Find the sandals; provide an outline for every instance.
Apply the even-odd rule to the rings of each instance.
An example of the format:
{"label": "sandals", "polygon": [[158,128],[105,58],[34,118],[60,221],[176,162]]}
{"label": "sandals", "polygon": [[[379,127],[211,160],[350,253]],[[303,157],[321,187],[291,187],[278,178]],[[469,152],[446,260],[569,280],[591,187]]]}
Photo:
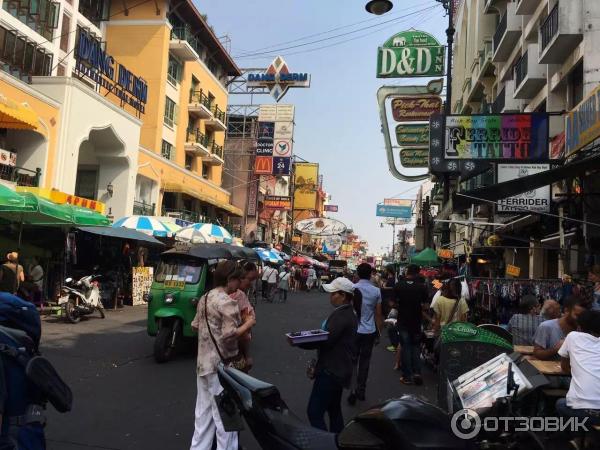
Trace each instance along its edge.
{"label": "sandals", "polygon": [[412,385],[415,383],[412,380],[402,377],[401,376],[400,381],[401,383],[405,385]]}

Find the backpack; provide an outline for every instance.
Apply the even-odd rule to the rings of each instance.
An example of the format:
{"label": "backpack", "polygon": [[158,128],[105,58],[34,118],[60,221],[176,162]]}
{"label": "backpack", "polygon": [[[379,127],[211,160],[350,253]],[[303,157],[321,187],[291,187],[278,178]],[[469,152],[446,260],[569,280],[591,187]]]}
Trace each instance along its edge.
{"label": "backpack", "polygon": [[41,334],[41,329],[39,316],[33,305],[10,294],[0,293],[0,411],[2,415],[2,425],[0,429],[0,449],[33,450],[45,450],[44,426],[45,422],[44,410],[48,401],[60,412],[68,412],[72,407],[72,392],[60,377],[49,361],[39,355],[37,351]]}

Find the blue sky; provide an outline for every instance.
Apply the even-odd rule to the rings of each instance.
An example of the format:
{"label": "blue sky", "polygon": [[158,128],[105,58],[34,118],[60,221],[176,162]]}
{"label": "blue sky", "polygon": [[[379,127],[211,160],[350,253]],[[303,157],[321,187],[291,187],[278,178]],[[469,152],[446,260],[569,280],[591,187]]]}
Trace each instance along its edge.
{"label": "blue sky", "polygon": [[[394,0],[394,9],[386,15],[377,18],[364,10],[365,0],[255,0],[251,2],[239,0],[195,0],[199,10],[207,15],[218,36],[227,35],[231,38],[231,52],[240,67],[267,67],[277,54],[282,54],[291,71],[311,73],[312,80],[310,89],[291,89],[281,102],[296,104],[295,154],[309,161],[319,163],[326,190],[332,197],[331,203],[340,205],[339,213],[331,215],[352,227],[360,236],[369,241],[371,252],[380,252],[382,247],[391,246],[392,234],[391,227],[380,228],[381,220],[375,216],[375,204],[414,187],[401,198],[415,198],[418,184],[403,182],[392,177],[388,170],[376,97],[377,89],[384,84],[426,84],[424,79],[402,80],[382,80],[375,77],[377,47],[395,33],[413,28],[429,32],[445,43],[446,20],[442,6],[431,0]],[[330,40],[332,36],[371,26],[365,30]],[[287,49],[281,49],[320,39],[328,39],[318,43]],[[272,103],[270,96],[259,96],[254,103]],[[273,52],[269,54],[240,58],[243,53]],[[306,39],[301,38],[345,26],[333,32]],[[430,6],[434,8],[424,12],[417,11]],[[263,49],[281,43],[274,48]],[[239,103],[245,102],[240,95]],[[315,51],[307,51],[327,46]]]}

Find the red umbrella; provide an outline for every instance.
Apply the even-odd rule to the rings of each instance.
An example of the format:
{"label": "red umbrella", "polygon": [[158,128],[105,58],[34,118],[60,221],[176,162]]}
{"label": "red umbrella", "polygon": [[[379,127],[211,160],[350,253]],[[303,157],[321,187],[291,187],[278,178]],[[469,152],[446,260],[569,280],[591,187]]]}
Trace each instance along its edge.
{"label": "red umbrella", "polygon": [[309,265],[311,264],[309,260],[306,258],[302,256],[293,256],[290,263],[302,266],[305,265]]}

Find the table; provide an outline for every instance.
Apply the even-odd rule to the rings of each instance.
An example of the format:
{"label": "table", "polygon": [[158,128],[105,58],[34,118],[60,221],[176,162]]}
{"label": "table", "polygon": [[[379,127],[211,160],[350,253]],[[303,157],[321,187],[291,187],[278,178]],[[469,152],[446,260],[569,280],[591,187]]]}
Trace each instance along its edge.
{"label": "table", "polygon": [[534,350],[534,346],[518,345],[514,345],[513,347],[514,351],[522,354],[523,355],[532,355]]}
{"label": "table", "polygon": [[534,359],[529,359],[528,362],[534,366],[539,372],[545,375],[552,376],[569,376],[570,374],[562,370],[561,366],[560,361],[545,361]]}

